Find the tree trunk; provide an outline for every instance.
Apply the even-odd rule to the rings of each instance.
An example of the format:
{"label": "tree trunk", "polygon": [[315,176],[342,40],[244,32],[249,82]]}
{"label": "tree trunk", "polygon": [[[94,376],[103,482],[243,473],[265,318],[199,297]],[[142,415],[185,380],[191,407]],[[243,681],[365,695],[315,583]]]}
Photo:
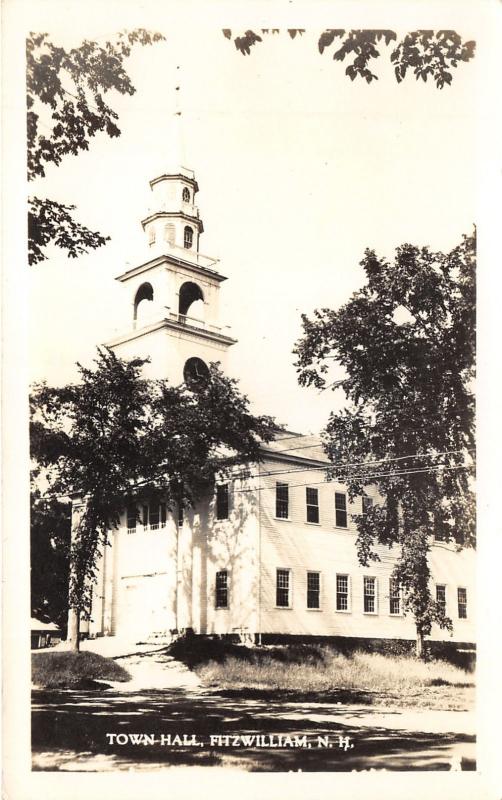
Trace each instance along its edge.
{"label": "tree trunk", "polygon": [[426,653],[425,648],[424,636],[423,632],[417,629],[416,644],[416,657],[425,660]]}
{"label": "tree trunk", "polygon": [[67,637],[68,649],[75,651],[79,651],[80,647],[80,614],[78,610],[70,607],[68,614],[68,628]]}

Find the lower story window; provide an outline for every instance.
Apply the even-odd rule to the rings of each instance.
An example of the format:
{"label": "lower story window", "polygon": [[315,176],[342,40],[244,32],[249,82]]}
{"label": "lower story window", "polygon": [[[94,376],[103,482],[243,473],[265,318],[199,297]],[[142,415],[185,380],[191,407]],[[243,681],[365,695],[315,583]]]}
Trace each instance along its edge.
{"label": "lower story window", "polygon": [[307,572],[307,609],[320,609],[320,572]]}
{"label": "lower story window", "polygon": [[401,615],[401,599],[400,590],[398,582],[394,579],[390,579],[389,584],[389,613],[392,615]]}
{"label": "lower story window", "polygon": [[291,588],[291,571],[288,569],[277,569],[276,576],[276,606],[288,608],[291,606],[290,598]]}
{"label": "lower story window", "polygon": [[446,585],[438,584],[436,586],[436,602],[438,606],[440,612],[444,615],[446,614]]}
{"label": "lower story window", "polygon": [[228,570],[221,570],[216,573],[216,608],[228,608]]}
{"label": "lower story window", "polygon": [[459,619],[467,619],[467,592],[466,588],[459,587],[457,590],[458,604],[458,615]]}
{"label": "lower story window", "polygon": [[336,611],[349,611],[349,575],[337,574],[336,579]]}
{"label": "lower story window", "polygon": [[376,578],[372,577],[364,576],[364,613],[377,613],[376,590]]}

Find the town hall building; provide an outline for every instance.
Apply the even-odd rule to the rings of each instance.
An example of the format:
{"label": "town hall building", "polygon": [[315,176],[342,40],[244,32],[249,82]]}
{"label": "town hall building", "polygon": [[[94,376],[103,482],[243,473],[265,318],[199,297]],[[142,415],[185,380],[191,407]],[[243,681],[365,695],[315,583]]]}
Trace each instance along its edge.
{"label": "town hall building", "polygon": [[[317,438],[283,430],[272,443],[262,446],[262,460],[216,485],[214,495],[181,515],[169,512],[165,504],[138,501],[140,509],[124,509],[120,527],[111,533],[111,546],[104,548],[93,596],[91,618],[81,629],[90,636],[117,636],[138,642],[190,630],[201,635],[233,635],[250,642],[268,642],[288,636],[412,640],[416,637],[413,619],[403,614],[402,596],[390,579],[397,551],[377,545],[380,561],[363,568],[357,560],[355,515],[363,514],[373,497],[349,499],[345,485],[326,479],[327,458]],[[144,374],[152,378],[168,378],[174,384],[205,375],[211,362],[219,361],[224,371],[228,351],[237,342],[219,318],[219,295],[226,279],[217,268],[217,261],[201,254],[199,247],[203,226],[195,200],[199,188],[193,171],[182,167],[150,181],[154,209],[142,222],[145,235],[145,261],[118,276],[130,312],[128,329],[107,344],[120,358],[149,357]],[[454,623],[452,633],[433,627],[431,640],[470,643],[474,641],[474,554],[468,548],[458,553],[454,544],[434,540],[431,550],[432,593]]]}

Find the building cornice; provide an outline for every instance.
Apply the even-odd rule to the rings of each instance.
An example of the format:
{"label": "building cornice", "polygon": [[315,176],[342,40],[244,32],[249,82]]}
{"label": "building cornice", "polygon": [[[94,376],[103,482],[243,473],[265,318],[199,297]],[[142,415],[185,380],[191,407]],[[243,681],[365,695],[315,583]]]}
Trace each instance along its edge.
{"label": "building cornice", "polygon": [[198,227],[199,233],[203,233],[204,230],[202,220],[198,217],[188,214],[181,210],[179,211],[161,211],[155,212],[141,221],[143,228],[150,222],[160,218],[176,218],[180,217],[186,221],[191,222],[194,226]]}
{"label": "building cornice", "polygon": [[193,188],[196,194],[199,190],[198,184],[195,178],[191,178],[181,173],[176,174],[164,174],[153,179],[149,181],[150,186],[152,189],[155,184],[165,180],[179,180],[184,181],[190,184]]}
{"label": "building cornice", "polygon": [[284,453],[266,449],[266,444],[260,448],[260,453],[264,460],[268,460],[291,463],[300,465],[316,467],[319,466],[320,468],[325,469],[330,466],[330,462],[324,460],[311,458],[306,456],[302,456]]}
{"label": "building cornice", "polygon": [[133,330],[114,339],[105,343],[104,347],[113,347],[141,337],[164,328],[184,333],[200,338],[228,346],[235,344],[237,340],[223,334],[193,326],[186,323],[182,323],[164,318],[148,326]]}
{"label": "building cornice", "polygon": [[166,263],[181,267],[187,269],[200,276],[210,278],[220,283],[228,279],[216,271],[209,268],[198,265],[184,259],[167,254],[164,254],[155,258],[129,270],[115,277],[119,282],[124,282],[151,269]]}

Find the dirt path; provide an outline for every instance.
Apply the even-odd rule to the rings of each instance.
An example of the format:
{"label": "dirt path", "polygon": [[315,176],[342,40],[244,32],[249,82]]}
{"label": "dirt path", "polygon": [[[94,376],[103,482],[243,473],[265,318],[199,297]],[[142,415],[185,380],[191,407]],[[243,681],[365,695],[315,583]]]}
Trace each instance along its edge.
{"label": "dirt path", "polygon": [[33,768],[37,770],[96,771],[162,769],[180,766],[207,767],[222,766],[254,771],[345,771],[375,769],[398,770],[432,770],[473,769],[475,764],[474,721],[471,712],[406,711],[335,703],[289,702],[225,697],[198,689],[125,691],[125,684],[121,691],[36,691],[33,700]]}

